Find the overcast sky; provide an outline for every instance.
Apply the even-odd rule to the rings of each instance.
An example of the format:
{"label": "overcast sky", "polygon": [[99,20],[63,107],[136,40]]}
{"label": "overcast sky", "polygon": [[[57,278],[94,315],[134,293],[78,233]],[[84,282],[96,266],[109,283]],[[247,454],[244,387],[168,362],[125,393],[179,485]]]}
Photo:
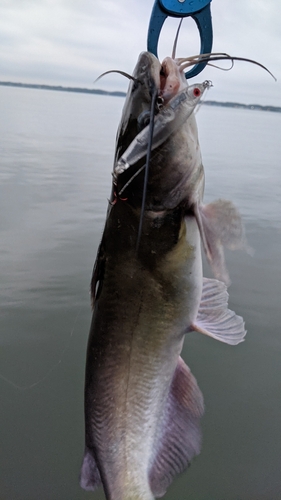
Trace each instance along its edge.
{"label": "overcast sky", "polygon": [[[0,0],[0,80],[31,83],[43,83],[93,88],[93,82],[100,73],[110,69],[120,69],[128,72],[132,72],[140,52],[146,49],[147,28],[154,0]],[[277,84],[262,68],[243,62],[237,62],[232,70],[227,72],[208,67],[192,81],[211,79],[214,86],[207,95],[207,99],[223,100],[276,105],[281,107],[281,0],[213,0],[211,4],[214,34],[213,52],[226,52],[232,55],[254,59],[267,66],[277,79]],[[199,35],[194,21],[187,19],[183,23],[179,45],[178,55],[183,57],[193,55],[199,51]],[[178,21],[170,18],[165,25],[160,39],[159,50],[160,59],[171,54],[173,41]],[[120,76],[112,74],[99,81],[96,87],[111,90],[127,90],[127,80]]]}

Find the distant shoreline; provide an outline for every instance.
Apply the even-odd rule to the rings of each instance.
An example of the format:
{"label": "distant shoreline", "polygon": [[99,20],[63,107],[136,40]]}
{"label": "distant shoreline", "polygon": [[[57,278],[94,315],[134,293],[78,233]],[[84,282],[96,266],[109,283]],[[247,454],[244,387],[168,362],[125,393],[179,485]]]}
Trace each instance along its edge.
{"label": "distant shoreline", "polygon": [[[0,86],[19,87],[21,88],[38,89],[68,92],[85,93],[90,94],[103,95],[119,97],[125,97],[127,93],[120,91],[107,91],[99,89],[92,89],[76,87],[69,87],[57,86],[41,84],[29,84],[12,82],[8,82],[0,81]],[[202,102],[202,104],[210,106],[215,106],[237,108],[266,111],[276,112],[281,113],[281,107],[272,106],[268,105],[263,106],[258,104],[245,104],[233,102],[223,102],[217,101],[207,100]]]}

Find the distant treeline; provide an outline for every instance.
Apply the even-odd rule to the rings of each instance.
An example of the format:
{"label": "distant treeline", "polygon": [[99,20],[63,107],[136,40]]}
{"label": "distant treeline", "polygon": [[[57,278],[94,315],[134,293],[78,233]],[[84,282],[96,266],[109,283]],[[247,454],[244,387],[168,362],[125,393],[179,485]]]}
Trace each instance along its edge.
{"label": "distant treeline", "polygon": [[[90,94],[105,95],[121,97],[125,97],[127,93],[119,91],[107,91],[99,89],[91,89],[75,87],[68,87],[47,85],[19,83],[11,82],[6,82],[0,81],[0,85],[5,86],[20,87],[22,88],[39,89],[69,92],[85,93]],[[257,104],[245,104],[233,102],[206,101],[202,101],[202,105],[203,104],[210,106],[216,106],[236,108],[240,108],[254,110],[258,110],[276,112],[281,112],[281,107],[272,106],[268,105],[264,106]]]}
{"label": "distant treeline", "polygon": [[30,84],[22,83],[8,82],[4,82],[0,81],[0,85],[5,86],[19,87],[24,88],[37,89],[50,90],[68,92],[72,92],[92,94],[107,95],[115,96],[120,97],[125,97],[127,93],[119,91],[106,91],[98,89],[91,89],[75,87],[69,87],[55,86],[42,84]]}
{"label": "distant treeline", "polygon": [[203,101],[202,104],[203,104],[211,106],[218,106],[235,108],[239,108],[255,110],[269,111],[276,112],[281,112],[281,107],[272,106],[268,105],[263,106],[258,104],[246,104],[231,102],[208,101],[207,101]]}

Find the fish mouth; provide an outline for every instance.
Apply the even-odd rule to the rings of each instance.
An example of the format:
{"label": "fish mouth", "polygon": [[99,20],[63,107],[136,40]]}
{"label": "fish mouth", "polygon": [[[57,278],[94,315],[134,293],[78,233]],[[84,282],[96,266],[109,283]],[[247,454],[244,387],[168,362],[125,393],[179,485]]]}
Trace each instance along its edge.
{"label": "fish mouth", "polygon": [[160,95],[163,99],[165,104],[166,104],[177,94],[183,90],[188,86],[184,73],[180,66],[177,62],[178,61],[170,57],[166,57],[162,63],[160,74]]}
{"label": "fish mouth", "polygon": [[134,74],[134,76],[143,87],[148,89],[150,96],[152,96],[153,91],[157,90],[159,99],[159,102],[161,102],[165,105],[178,93],[187,87],[187,82],[183,71],[177,61],[177,60],[170,57],[166,57],[161,64],[159,60],[151,53],[147,52],[140,53],[140,55]]}

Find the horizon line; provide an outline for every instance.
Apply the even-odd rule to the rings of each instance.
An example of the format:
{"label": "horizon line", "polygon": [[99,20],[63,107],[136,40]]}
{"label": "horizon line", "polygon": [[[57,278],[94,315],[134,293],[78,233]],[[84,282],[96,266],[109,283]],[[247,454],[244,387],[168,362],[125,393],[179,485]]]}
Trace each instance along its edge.
{"label": "horizon line", "polygon": [[[10,86],[14,87],[35,89],[42,90],[62,91],[67,92],[83,93],[101,95],[105,95],[117,97],[126,97],[126,92],[120,91],[108,91],[100,89],[91,89],[80,87],[66,87],[59,85],[35,84],[24,83],[7,81],[0,81],[0,86]],[[245,104],[236,102],[226,101],[227,102],[220,101],[208,100],[204,100],[199,103],[202,104],[213,106],[229,107],[246,109],[267,111],[276,112],[281,112],[281,107],[274,106],[270,105],[250,104]]]}

